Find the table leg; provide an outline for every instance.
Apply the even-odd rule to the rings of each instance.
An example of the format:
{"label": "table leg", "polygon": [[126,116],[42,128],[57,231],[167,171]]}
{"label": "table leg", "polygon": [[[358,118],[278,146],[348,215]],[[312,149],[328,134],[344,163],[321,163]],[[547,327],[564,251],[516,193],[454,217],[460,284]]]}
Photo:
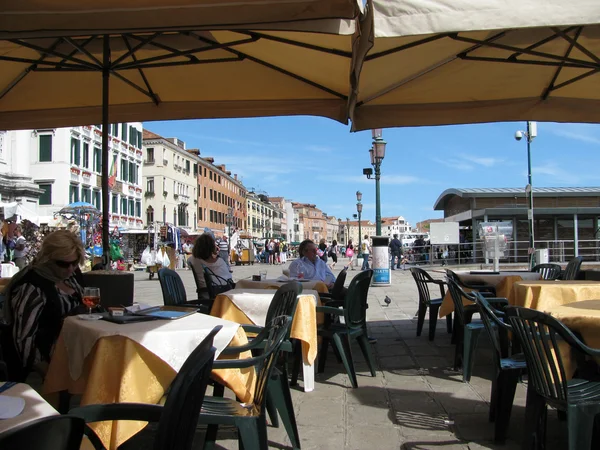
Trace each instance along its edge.
{"label": "table leg", "polygon": [[[304,388],[304,392],[310,392],[314,390],[315,386],[315,369],[314,365],[309,364],[303,357],[302,366],[303,364],[303,374]],[[303,350],[303,355],[305,355],[309,352],[303,348],[309,344],[302,342]]]}

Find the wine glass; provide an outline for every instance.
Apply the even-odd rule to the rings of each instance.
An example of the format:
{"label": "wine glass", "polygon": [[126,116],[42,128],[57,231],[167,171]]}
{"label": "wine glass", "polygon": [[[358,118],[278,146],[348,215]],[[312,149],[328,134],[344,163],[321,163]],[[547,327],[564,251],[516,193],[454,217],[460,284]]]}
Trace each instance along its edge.
{"label": "wine glass", "polygon": [[304,279],[304,274],[303,270],[299,270],[297,274],[297,278],[300,280]]}
{"label": "wine glass", "polygon": [[82,300],[83,304],[88,307],[89,310],[88,315],[88,319],[93,317],[92,313],[92,309],[96,307],[100,302],[100,289],[96,287],[85,287]]}

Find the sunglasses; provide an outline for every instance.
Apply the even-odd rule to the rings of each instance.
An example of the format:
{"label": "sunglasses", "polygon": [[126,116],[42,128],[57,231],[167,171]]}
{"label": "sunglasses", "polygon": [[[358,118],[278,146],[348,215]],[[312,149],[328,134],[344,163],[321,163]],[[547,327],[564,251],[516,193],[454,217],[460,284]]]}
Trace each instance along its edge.
{"label": "sunglasses", "polygon": [[54,261],[57,266],[61,268],[68,268],[72,266],[78,266],[79,264],[79,260],[70,261],[66,261],[56,260]]}

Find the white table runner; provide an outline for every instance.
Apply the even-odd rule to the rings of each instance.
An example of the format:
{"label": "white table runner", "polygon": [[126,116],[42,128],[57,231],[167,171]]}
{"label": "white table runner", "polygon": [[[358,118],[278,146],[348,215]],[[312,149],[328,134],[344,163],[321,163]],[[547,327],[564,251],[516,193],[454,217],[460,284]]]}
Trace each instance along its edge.
{"label": "white table runner", "polygon": [[[256,325],[261,326],[265,326],[266,317],[269,306],[275,295],[276,290],[252,289],[237,289],[237,288],[221,294],[226,296]],[[318,292],[313,290],[303,290],[302,295],[312,295],[316,307],[317,301]]]}
{"label": "white table runner", "polygon": [[231,341],[237,332],[239,324],[204,314],[194,314],[177,320],[161,320],[124,324],[116,324],[102,320],[94,321],[88,321],[82,320],[77,317],[69,317],[64,321],[62,332],[67,351],[70,375],[73,380],[77,380],[81,375],[85,358],[89,355],[98,339],[110,336],[124,336],[140,344],[164,361],[177,372],[191,353],[216,325],[224,325],[216,336],[213,344],[216,349],[215,359],[220,353]]}

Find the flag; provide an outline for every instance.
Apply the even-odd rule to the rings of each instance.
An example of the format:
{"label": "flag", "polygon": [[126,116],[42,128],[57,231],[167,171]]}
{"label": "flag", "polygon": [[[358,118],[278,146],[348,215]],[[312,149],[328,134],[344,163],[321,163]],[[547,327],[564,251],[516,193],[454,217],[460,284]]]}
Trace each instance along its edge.
{"label": "flag", "polygon": [[113,188],[116,182],[117,173],[116,170],[115,164],[116,158],[113,158],[111,168],[108,179],[108,183],[109,189]]}

